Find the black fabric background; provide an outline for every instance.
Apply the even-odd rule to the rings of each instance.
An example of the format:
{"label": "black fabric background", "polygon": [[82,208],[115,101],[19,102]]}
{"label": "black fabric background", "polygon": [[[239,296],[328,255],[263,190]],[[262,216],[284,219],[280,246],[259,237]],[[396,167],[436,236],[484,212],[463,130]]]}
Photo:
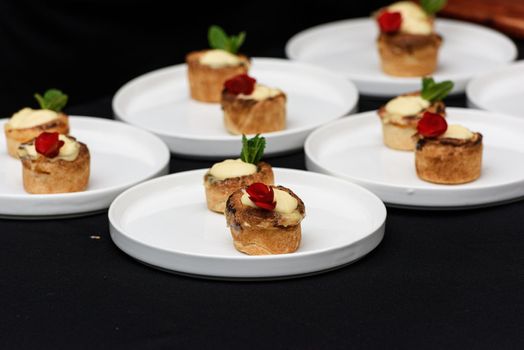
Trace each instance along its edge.
{"label": "black fabric background", "polygon": [[294,34],[313,25],[351,17],[367,16],[387,1],[343,2],[332,0],[302,2],[298,3],[279,1],[261,2],[216,2],[206,5],[196,1],[185,1],[183,10],[177,2],[124,0],[60,0],[52,1],[20,0],[2,0],[0,4],[0,46],[2,50],[0,57],[1,92],[0,97],[0,116],[8,117],[22,106],[34,105],[33,93],[43,91],[50,87],[60,88],[70,95],[70,105],[81,104],[94,99],[113,94],[119,87],[131,78],[157,68],[184,62],[186,52],[207,48],[207,30],[210,24],[218,24],[224,27],[228,33],[237,33],[246,29],[248,36],[242,51],[251,56],[283,56],[285,43]]}
{"label": "black fabric background", "polygon": [[[420,349],[517,349],[524,347],[524,243],[522,221],[524,201],[488,208],[460,211],[411,211],[388,207],[385,239],[372,253],[350,266],[324,274],[291,280],[264,282],[234,282],[202,280],[163,272],[137,262],[116,248],[109,237],[107,213],[72,219],[25,221],[0,219],[0,349],[176,348],[181,349],[346,349],[405,348]],[[198,3],[189,3],[190,10],[173,9],[157,1],[58,1],[42,4],[36,1],[3,1],[0,5],[2,87],[0,108],[4,116],[33,101],[32,94],[51,86],[60,87],[71,95],[70,114],[111,117],[111,96],[120,85],[134,77],[155,68],[182,62],[185,52],[206,46],[205,33],[210,23],[223,24],[230,32],[248,29],[247,53],[256,56],[282,56],[285,42],[295,32],[323,22],[365,15],[378,6],[377,2],[346,2],[324,1],[313,4],[221,4],[205,8]],[[297,153],[268,159],[274,166],[304,169],[304,153]],[[212,161],[171,158],[171,172],[209,167]],[[361,111],[376,109],[384,100],[363,96],[358,104]],[[465,106],[464,95],[448,99],[448,105]]]}

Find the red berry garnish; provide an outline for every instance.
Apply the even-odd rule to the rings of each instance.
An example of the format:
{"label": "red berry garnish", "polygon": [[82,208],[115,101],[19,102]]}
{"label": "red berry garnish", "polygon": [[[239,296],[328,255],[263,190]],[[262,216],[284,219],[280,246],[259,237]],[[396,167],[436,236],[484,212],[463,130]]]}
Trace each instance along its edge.
{"label": "red berry garnish", "polygon": [[224,84],[225,89],[229,92],[236,95],[241,94],[249,95],[253,92],[255,87],[256,79],[250,77],[246,74],[240,74],[226,81]]}
{"label": "red berry garnish", "polygon": [[273,188],[262,183],[255,183],[247,187],[246,191],[249,196],[249,199],[258,207],[267,210],[272,211],[276,206],[276,202],[274,202],[274,193]]}
{"label": "red berry garnish", "polygon": [[388,33],[394,33],[400,30],[401,25],[402,21],[402,17],[400,12],[395,12],[383,11],[377,18],[377,19],[381,32]]}
{"label": "red berry garnish", "polygon": [[422,119],[418,122],[417,129],[419,134],[425,137],[432,138],[437,137],[445,133],[447,129],[447,123],[445,119],[442,115],[434,113],[429,112],[425,112]]}
{"label": "red berry garnish", "polygon": [[37,152],[45,156],[45,157],[52,158],[56,157],[59,153],[60,148],[64,145],[64,141],[59,140],[59,132],[53,132],[51,133],[47,132],[42,132],[35,140],[35,148]]}

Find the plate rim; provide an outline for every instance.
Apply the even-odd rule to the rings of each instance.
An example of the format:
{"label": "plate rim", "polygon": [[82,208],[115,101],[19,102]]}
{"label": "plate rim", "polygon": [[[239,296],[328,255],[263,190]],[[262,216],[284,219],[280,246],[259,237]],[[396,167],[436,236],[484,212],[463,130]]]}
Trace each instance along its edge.
{"label": "plate rim", "polygon": [[[247,262],[284,261],[305,259],[316,256],[329,254],[335,251],[347,248],[378,235],[380,236],[378,243],[365,253],[359,256],[360,258],[366,255],[379,245],[384,235],[387,215],[387,210],[385,205],[375,194],[363,187],[328,175],[302,170],[275,167],[275,173],[291,173],[297,175],[305,173],[312,177],[333,181],[354,191],[359,191],[361,195],[368,196],[381,212],[374,213],[375,217],[371,227],[364,236],[350,243],[339,246],[304,252],[296,252],[287,254],[254,256],[244,255],[227,256],[221,255],[192,253],[152,246],[126,234],[121,222],[123,213],[114,213],[128,203],[126,197],[135,195],[151,186],[159,185],[163,182],[170,182],[179,177],[187,178],[193,176],[195,184],[199,183],[202,176],[208,169],[197,169],[175,173],[155,178],[142,183],[123,192],[114,200],[107,212],[112,240],[118,247],[133,258],[150,265],[151,263],[143,260],[127,251],[116,242],[114,235],[118,235],[131,242],[147,249],[159,251],[170,254],[182,256],[193,259],[238,263],[239,262]],[[191,273],[191,275],[233,278],[243,278],[291,277],[297,274],[273,274],[256,277],[250,276],[238,276],[238,273],[230,275],[206,275]],[[155,265],[157,267],[171,271],[187,273],[187,271],[177,270]],[[310,272],[321,272],[324,268],[311,270]],[[205,203],[204,194],[202,194],[202,203]],[[352,259],[342,264],[346,264],[356,259]]]}
{"label": "plate rim", "polygon": [[[486,185],[479,188],[458,188],[451,186],[453,185],[434,188],[426,188],[423,184],[410,186],[391,185],[386,182],[371,181],[360,177],[357,178],[352,176],[328,169],[318,161],[317,157],[313,157],[312,143],[317,134],[321,133],[337,124],[350,124],[362,120],[371,119],[378,116],[376,110],[372,110],[355,114],[351,118],[337,120],[317,129],[308,136],[304,146],[304,150],[306,161],[306,168],[311,169],[313,164],[314,168],[321,169],[322,173],[338,177],[357,184],[367,188],[369,186],[386,187],[394,191],[399,191],[416,190],[428,192],[437,192],[441,195],[448,193],[457,193],[484,190],[488,191],[497,188],[503,188],[520,183],[524,183],[524,176],[519,180],[501,184]],[[408,209],[419,209],[423,210],[430,209],[452,210],[474,208],[490,206],[515,201],[524,196],[524,193],[517,197],[510,197],[495,201],[476,202],[471,204],[459,204],[455,205],[451,204],[416,204],[402,200],[398,201],[388,201],[382,198],[381,199],[389,205]],[[451,107],[446,107],[447,111],[458,114],[465,112],[471,115],[473,113],[480,113],[486,118],[505,118],[524,125],[524,121],[517,117],[505,114],[469,108]],[[377,128],[381,127],[377,122]]]}
{"label": "plate rim", "polygon": [[[499,111],[488,107],[482,100],[478,95],[480,90],[484,90],[486,85],[482,85],[487,81],[498,80],[499,74],[509,73],[514,70],[521,71],[524,75],[524,59],[522,60],[514,61],[509,64],[489,72],[487,72],[472,79],[468,83],[466,87],[466,97],[468,105],[474,108],[486,111],[503,114],[508,114],[508,112]],[[511,116],[517,116],[512,114],[511,114]]]}
{"label": "plate rim", "polygon": [[[36,203],[41,203],[49,200],[54,201],[71,199],[80,199],[101,196],[106,193],[117,192],[119,193],[135,185],[164,173],[168,170],[170,161],[170,154],[169,150],[163,141],[157,136],[147,131],[125,123],[111,119],[101,117],[73,114],[75,115],[68,115],[70,122],[74,123],[78,121],[82,123],[107,124],[118,125],[118,127],[127,128],[135,132],[139,132],[143,136],[156,143],[159,151],[159,166],[147,173],[143,178],[139,180],[104,188],[76,192],[47,194],[29,194],[25,192],[18,194],[0,194],[0,199],[7,200],[29,201]],[[44,218],[48,217],[51,218],[58,216],[80,215],[84,214],[88,215],[96,211],[107,209],[107,206],[85,211],[77,211],[73,209],[64,210],[61,213],[28,215],[24,214],[10,214],[0,213],[4,218],[25,219],[33,219],[33,217]],[[0,125],[5,124],[9,118],[1,118]]]}
{"label": "plate rim", "polygon": [[[270,57],[258,57],[256,56],[251,58],[252,64],[256,70],[256,65],[263,66],[271,65],[282,66],[293,66],[316,75],[322,75],[325,80],[336,82],[338,87],[343,87],[344,91],[340,95],[344,105],[341,112],[322,123],[317,123],[307,126],[299,126],[291,129],[287,129],[263,134],[270,143],[272,139],[281,139],[289,137],[296,137],[303,134],[307,134],[316,128],[324,124],[351,114],[357,109],[360,96],[357,88],[354,83],[346,79],[342,78],[330,70],[312,64],[280,58]],[[180,63],[147,72],[128,81],[119,88],[113,97],[112,102],[112,107],[114,115],[116,119],[139,128],[144,127],[129,120],[126,116],[122,100],[139,84],[149,80],[151,81],[166,75],[180,73],[186,70],[186,63]],[[189,135],[176,131],[167,132],[145,128],[144,129],[164,139],[177,139],[182,141],[205,142],[209,143],[220,142],[237,142],[240,136],[227,134],[210,136],[200,135]],[[290,151],[301,147],[300,145],[293,147],[287,147],[284,151],[288,150]],[[210,155],[203,154],[199,156],[205,157]],[[212,157],[220,157],[220,155],[212,155]],[[191,154],[187,153],[187,155],[196,156],[196,154]],[[275,154],[279,152],[274,152],[270,154]],[[220,105],[216,104],[218,109]],[[178,153],[174,150],[170,151]]]}

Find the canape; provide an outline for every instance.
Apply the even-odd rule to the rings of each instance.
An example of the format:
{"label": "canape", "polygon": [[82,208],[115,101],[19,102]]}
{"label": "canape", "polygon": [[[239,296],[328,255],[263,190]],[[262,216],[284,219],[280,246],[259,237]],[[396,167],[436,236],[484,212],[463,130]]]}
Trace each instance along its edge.
{"label": "canape", "polygon": [[245,74],[240,74],[226,81],[222,93],[221,104],[223,111],[225,128],[232,134],[251,134],[272,132],[285,129],[286,125],[286,104],[287,98],[284,92],[278,89],[265,86],[261,84],[257,84],[255,79]]}
{"label": "canape", "polygon": [[61,134],[69,134],[69,125],[68,116],[61,111],[67,101],[67,96],[58,90],[54,89],[50,89],[42,96],[36,93],[35,96],[40,104],[41,109],[24,108],[13,114],[6,124],[4,124],[4,130],[8,153],[13,157],[18,158],[18,149],[21,144],[31,141],[44,131],[49,132],[57,132]]}
{"label": "canape", "polygon": [[377,41],[382,70],[389,75],[401,77],[412,77],[430,75],[437,69],[438,52],[442,42],[442,37],[434,31],[434,14],[443,6],[445,1],[421,1],[422,7],[411,1],[400,1],[379,10],[375,16],[378,23],[380,32]]}
{"label": "canape", "polygon": [[415,155],[415,164],[418,177],[429,182],[441,184],[456,184],[467,183],[475,180],[481,176],[481,170],[483,146],[482,142],[483,138],[482,134],[470,130],[460,125],[447,125],[446,120],[438,114],[426,113],[423,119],[419,122]]}
{"label": "canape", "polygon": [[43,132],[34,140],[20,145],[18,154],[23,166],[23,184],[26,192],[34,194],[47,194],[56,193],[77,192],[85,190],[88,184],[90,173],[90,154],[86,145],[77,141],[74,137],[63,135],[63,134]]}
{"label": "canape", "polygon": [[261,160],[265,146],[265,138],[256,135],[254,138],[248,140],[244,135],[242,138],[243,145],[240,159],[228,159],[213,165],[210,169],[204,176],[204,182],[206,201],[208,209],[215,212],[223,213],[226,205],[226,202],[231,193],[237,190],[253,183],[260,182],[270,184],[274,184],[274,175],[271,165]]}
{"label": "canape", "polygon": [[250,65],[249,57],[236,53],[243,42],[245,37],[244,31],[237,36],[227,36],[225,32],[218,26],[213,26],[209,28],[208,36],[211,49],[191,52],[186,57],[187,68],[190,94],[193,99],[203,102],[216,103],[220,102],[224,82],[228,79],[239,74],[247,73]]}
{"label": "canape", "polygon": [[238,251],[250,255],[282,254],[295,252],[299,248],[301,240],[301,222],[305,216],[305,207],[303,201],[291,190],[282,186],[270,186],[260,183],[255,183],[245,188],[235,191],[227,200],[225,215],[233,240],[234,246]]}
{"label": "canape", "polygon": [[436,84],[432,78],[423,78],[422,83],[422,89],[419,91],[405,94],[395,97],[377,111],[381,121],[383,133],[383,141],[386,146],[396,150],[413,151],[415,147],[415,141],[412,136],[417,132],[417,124],[426,111],[446,116],[445,105],[442,99],[453,89],[453,83],[450,81],[446,81]]}

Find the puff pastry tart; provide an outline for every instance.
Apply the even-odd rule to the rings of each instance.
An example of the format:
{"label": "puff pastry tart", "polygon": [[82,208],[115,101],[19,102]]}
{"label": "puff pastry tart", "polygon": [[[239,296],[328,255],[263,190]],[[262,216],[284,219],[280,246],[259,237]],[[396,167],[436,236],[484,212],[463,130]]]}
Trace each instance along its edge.
{"label": "puff pastry tart", "polygon": [[46,92],[43,97],[38,94],[35,95],[40,103],[41,109],[24,108],[12,115],[12,116],[4,126],[4,130],[8,153],[13,157],[18,158],[18,149],[21,144],[31,141],[44,131],[49,132],[57,132],[63,134],[69,134],[69,125],[68,116],[61,111],[67,101],[67,95],[62,94],[59,90],[51,89]]}
{"label": "puff pastry tart", "polygon": [[377,111],[381,121],[383,133],[383,141],[386,146],[396,150],[413,151],[415,147],[415,141],[412,136],[417,133],[417,124],[426,111],[446,116],[445,105],[442,99],[450,92],[454,84],[450,81],[446,81],[436,84],[432,78],[423,78],[423,88],[419,91],[405,94],[395,97]]}
{"label": "puff pastry tart", "polygon": [[286,104],[287,98],[284,92],[278,89],[268,87],[261,84],[257,84],[255,79],[244,74],[233,77],[225,82],[222,94],[221,104],[224,115],[224,123],[227,130],[233,134],[252,134],[272,132],[285,129],[286,125]]}
{"label": "puff pastry tart", "polygon": [[425,4],[429,1],[422,1],[423,7],[411,1],[400,1],[379,10],[375,16],[379,26],[380,33],[377,39],[377,44],[382,70],[389,75],[401,77],[412,77],[430,75],[437,69],[438,52],[443,38],[434,31],[434,19],[433,14],[441,8]]}
{"label": "puff pastry tart", "polygon": [[441,184],[459,184],[473,181],[480,177],[482,160],[483,146],[482,142],[483,138],[482,134],[470,130],[460,125],[447,125],[446,120],[438,114],[426,113],[418,126],[417,142],[415,154],[415,164],[418,177],[429,182]]}
{"label": "puff pastry tart", "polygon": [[188,71],[188,79],[191,97],[196,100],[203,102],[218,103],[221,99],[221,94],[223,87],[225,81],[230,78],[239,74],[247,73],[250,66],[250,62],[249,57],[236,53],[243,42],[245,37],[245,33],[241,33],[237,36],[227,36],[223,29],[217,26],[211,26],[208,33],[209,42],[211,49],[191,52],[186,56],[186,60]]}
{"label": "puff pastry tart", "polygon": [[209,210],[220,213],[224,212],[227,200],[230,194],[253,183],[259,182],[269,184],[274,184],[274,175],[271,165],[265,162],[261,161],[265,144],[265,139],[257,135],[253,138],[249,140],[243,135],[243,146],[240,159],[228,159],[213,165],[209,171],[204,176],[204,183],[207,206]]}
{"label": "puff pastry tart", "polygon": [[90,173],[90,154],[86,145],[77,141],[73,137],[55,133],[44,132],[31,142],[27,143],[21,144],[18,151],[23,167],[23,184],[26,192],[36,194],[46,194],[55,193],[76,192],[85,190],[88,184]]}
{"label": "puff pastry tart", "polygon": [[232,235],[234,246],[240,252],[250,255],[282,254],[295,252],[300,247],[301,237],[301,222],[305,216],[305,207],[303,202],[291,189],[281,186],[270,186],[260,183],[255,183],[245,188],[235,191],[227,200],[225,216]]}

